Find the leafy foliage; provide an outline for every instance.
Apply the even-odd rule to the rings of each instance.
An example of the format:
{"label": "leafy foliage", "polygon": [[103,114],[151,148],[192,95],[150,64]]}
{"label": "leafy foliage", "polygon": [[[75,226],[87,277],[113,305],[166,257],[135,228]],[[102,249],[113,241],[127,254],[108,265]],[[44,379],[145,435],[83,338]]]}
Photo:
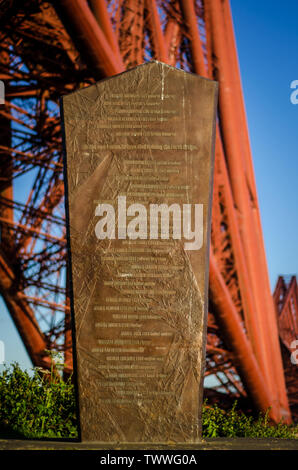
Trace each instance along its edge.
{"label": "leafy foliage", "polygon": [[52,369],[51,373],[35,367],[32,377],[26,371],[22,371],[16,363],[10,368],[5,368],[0,377],[0,426],[1,434],[17,435],[21,437],[44,437],[48,438],[59,437],[63,438],[77,437],[74,388],[70,380],[64,381],[56,376]]}
{"label": "leafy foliage", "polygon": [[[23,370],[16,363],[9,367],[5,368],[0,377],[0,437],[4,437],[51,438],[74,438],[78,436],[77,428],[75,398],[74,387],[70,379],[65,381],[53,371],[49,372],[39,368],[34,368],[32,376]],[[224,411],[216,405],[210,407],[205,400],[202,413],[203,437],[240,437],[263,438],[298,438],[298,426],[288,426],[282,423],[272,426],[268,418],[268,411],[265,415],[260,414],[257,420],[236,409],[237,403],[228,411]]]}
{"label": "leafy foliage", "polygon": [[227,411],[220,409],[216,404],[212,406],[208,406],[206,400],[204,403],[202,416],[203,436],[208,438],[223,437],[229,437],[234,438],[238,437],[261,438],[286,438],[291,439],[298,438],[298,426],[290,426],[281,422],[276,425],[272,425],[269,420],[269,410],[264,414],[260,413],[257,419],[252,416],[248,416],[236,409],[237,405],[237,401],[235,401],[233,407]]}

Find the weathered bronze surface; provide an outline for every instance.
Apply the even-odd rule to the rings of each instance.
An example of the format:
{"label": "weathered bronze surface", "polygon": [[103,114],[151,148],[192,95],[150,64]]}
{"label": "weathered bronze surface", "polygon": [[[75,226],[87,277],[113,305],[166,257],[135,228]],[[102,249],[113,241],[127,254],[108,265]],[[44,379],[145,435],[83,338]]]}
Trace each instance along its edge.
{"label": "weathered bronze surface", "polygon": [[[208,276],[208,257],[214,146],[214,127],[217,96],[217,83],[157,62],[151,62],[63,97],[66,154],[67,206],[69,213],[69,232],[72,269],[73,303],[81,431],[82,440],[116,443],[150,442],[155,443],[194,443],[200,440],[200,420],[206,327]],[[141,204],[149,212],[150,204],[178,204],[183,213],[184,204],[192,204],[192,231],[196,221],[194,217],[194,204],[203,204],[203,243],[199,250],[187,250],[181,218],[181,239],[171,237],[174,220],[170,220],[169,238],[154,238],[130,239],[122,222],[118,224],[118,196],[125,196],[127,209],[134,203]],[[105,219],[98,215],[99,204],[109,204],[115,208],[115,238],[98,239],[98,222]],[[150,218],[143,215],[133,233],[142,226],[146,228],[146,237],[150,237]],[[135,219],[136,213],[127,217],[127,224]],[[198,239],[201,226],[196,230]]]}

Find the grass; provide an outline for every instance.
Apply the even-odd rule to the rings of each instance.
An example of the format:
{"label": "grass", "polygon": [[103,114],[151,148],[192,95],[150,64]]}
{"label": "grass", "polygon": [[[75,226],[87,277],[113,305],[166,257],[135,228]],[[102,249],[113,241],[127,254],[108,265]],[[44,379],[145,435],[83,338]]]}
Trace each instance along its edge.
{"label": "grass", "polygon": [[[16,363],[9,367],[6,367],[0,375],[0,437],[29,438],[74,438],[78,437],[74,387],[70,379],[66,381],[59,378],[53,373],[36,367],[31,375],[22,370]],[[203,437],[239,437],[262,438],[298,438],[298,426],[291,426],[281,423],[273,425],[269,422],[268,413],[259,415],[257,419],[246,415],[237,409],[237,402],[226,412],[216,405],[210,407],[205,400],[203,407]]]}

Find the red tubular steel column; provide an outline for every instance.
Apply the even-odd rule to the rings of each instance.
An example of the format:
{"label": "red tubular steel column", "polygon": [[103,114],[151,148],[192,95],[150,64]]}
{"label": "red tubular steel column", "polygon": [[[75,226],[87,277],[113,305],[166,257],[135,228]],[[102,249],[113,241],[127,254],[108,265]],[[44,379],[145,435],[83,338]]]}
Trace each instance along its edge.
{"label": "red tubular steel column", "polygon": [[125,57],[125,65],[129,68],[143,63],[144,51],[143,37],[144,31],[144,0],[126,0],[121,21],[121,26],[119,30],[120,46],[123,57]]}
{"label": "red tubular steel column", "polygon": [[216,144],[216,154],[215,165],[219,165],[220,170],[223,180],[223,184],[224,202],[227,208],[229,231],[231,237],[233,250],[235,257],[235,261],[243,306],[245,322],[249,340],[251,342],[253,351],[257,351],[259,346],[258,343],[254,344],[254,338],[256,338],[258,334],[258,325],[257,320],[254,314],[255,310],[254,300],[252,296],[252,292],[249,286],[249,277],[247,269],[247,265],[244,252],[238,224],[236,211],[234,205],[233,197],[225,159],[218,128],[217,127]]}
{"label": "red tubular steel column", "polygon": [[73,33],[71,36],[78,39],[85,47],[85,51],[91,58],[96,68],[103,71],[107,77],[124,71],[124,65],[115,55],[106,38],[102,30],[97,22],[88,5],[86,0],[60,0],[59,2],[55,2],[55,4],[58,14],[64,18],[64,24],[71,29]]}
{"label": "red tubular steel column", "polygon": [[[218,127],[217,126],[216,141],[216,153],[219,157],[219,162],[225,183],[224,187],[226,203],[230,206],[228,212],[231,225],[231,234],[238,270],[242,296],[244,299],[244,304],[245,314],[249,310],[249,315],[252,319],[251,323],[247,326],[250,333],[250,340],[258,334],[258,326],[254,314],[255,308],[249,285],[249,279],[247,271],[243,249],[237,223],[233,201],[233,197],[231,193],[224,155]],[[183,14],[191,36],[193,46],[192,50],[193,60],[195,67],[195,72],[203,76],[207,76],[207,72],[203,54],[201,42],[198,27],[196,23],[196,17],[194,8],[194,4],[192,0],[181,0],[180,3]],[[258,343],[255,347],[258,348]]]}
{"label": "red tubular steel column", "polygon": [[168,58],[168,64],[174,66],[176,65],[177,50],[180,39],[180,30],[178,25],[176,21],[170,19],[167,24],[166,26],[165,33],[165,42]]}
{"label": "red tubular steel column", "polygon": [[259,226],[256,227],[254,214],[245,172],[247,165],[247,158],[245,158],[245,143],[241,133],[241,122],[239,97],[233,79],[233,61],[225,39],[227,34],[222,11],[222,3],[218,0],[209,0],[213,29],[213,39],[214,51],[217,58],[217,64],[219,79],[221,85],[219,98],[222,117],[221,121],[226,149],[229,169],[234,196],[239,212],[239,222],[242,233],[242,238],[249,267],[250,279],[256,306],[255,314],[258,318],[259,326],[258,336],[254,340],[254,344],[259,344],[258,350],[263,351],[257,356],[268,385],[272,402],[279,406],[281,418],[289,419],[289,412],[282,373],[282,364],[277,362],[279,348],[278,337],[273,330],[272,324],[275,320],[272,309],[273,304],[269,287],[267,270],[263,268],[265,264],[265,252],[260,247]]}
{"label": "red tubular steel column", "polygon": [[[0,295],[4,301],[29,355],[34,365],[38,366],[49,367],[50,363],[49,358],[45,357],[45,350],[47,346],[45,338],[39,327],[33,312],[27,302],[21,298],[20,294],[17,290],[19,282],[15,277],[14,271],[9,265],[15,257],[15,235],[13,232],[14,214],[13,205],[13,160],[11,154],[2,148],[0,151],[0,196],[10,204],[6,206],[4,201],[1,203],[0,210]],[[0,116],[0,142],[10,148],[12,139],[11,124],[8,113],[7,117],[4,111],[10,103],[6,102],[3,112]],[[1,62],[8,65],[10,59],[7,53],[1,53]]]}
{"label": "red tubular steel column", "polygon": [[[210,263],[210,289],[213,301],[217,306],[217,314],[228,333],[231,345],[239,360],[239,366],[242,373],[242,379],[247,385],[249,392],[257,407],[263,412],[267,410],[270,405],[272,407],[271,416],[277,422],[280,418],[280,414],[276,404],[268,392],[267,385],[263,379],[252,349],[244,332],[239,316],[231,299],[229,292],[217,267],[214,255],[212,255]],[[243,297],[245,297],[244,305],[246,314],[250,316],[251,320],[249,325],[250,335],[255,341],[259,354],[262,358],[263,350],[257,339],[258,337],[259,327],[255,313],[255,307],[249,285],[248,273],[246,268],[245,257],[243,250],[234,208],[232,194],[228,192],[229,182],[225,166],[225,161],[219,137],[219,131],[217,128],[217,151],[219,152],[221,169],[223,171],[225,182],[225,196],[230,208],[229,215],[229,220],[231,224],[231,235],[236,257],[240,284]],[[192,56],[195,70],[199,75],[207,76],[207,72],[203,54],[201,42],[195,13],[193,0],[180,0],[180,4],[185,20],[190,32],[192,48]]]}
{"label": "red tubular steel column", "polygon": [[225,24],[226,38],[229,45],[229,55],[233,69],[234,87],[235,92],[240,105],[239,110],[241,121],[242,140],[244,144],[244,156],[250,189],[250,191],[253,196],[253,207],[252,211],[255,222],[256,232],[258,239],[258,245],[260,269],[262,272],[263,281],[265,285],[267,295],[264,295],[264,302],[265,306],[264,311],[267,317],[267,326],[270,333],[268,336],[271,341],[272,366],[274,369],[274,374],[276,378],[276,386],[278,391],[281,408],[285,410],[286,414],[289,412],[288,403],[281,353],[279,343],[279,336],[273,299],[271,293],[266,261],[265,256],[265,250],[258,204],[256,187],[250,145],[241,81],[238,63],[237,53],[233,30],[233,25],[229,2],[230,1],[224,0],[222,4],[222,13]]}
{"label": "red tubular steel column", "polygon": [[12,271],[5,260],[0,255],[0,294],[2,295],[10,314],[34,365],[37,366],[49,368],[51,363],[51,361],[49,357],[45,355],[45,351],[47,348],[46,340],[38,325],[33,312],[24,299],[21,298],[18,292],[13,292],[13,287],[15,279],[14,275]]}
{"label": "red tubular steel column", "polygon": [[155,54],[155,58],[160,61],[167,63],[168,61],[168,57],[165,42],[165,38],[164,38],[161,26],[160,21],[155,2],[155,0],[145,0],[145,6],[148,12],[148,21],[152,37]]}
{"label": "red tubular steel column", "polygon": [[236,353],[238,361],[238,368],[243,382],[245,383],[251,397],[259,410],[267,410],[271,405],[270,416],[274,421],[279,421],[279,411],[276,406],[272,406],[271,400],[268,395],[267,389],[248,340],[242,327],[238,313],[231,299],[226,285],[217,267],[215,259],[211,249],[210,256],[210,272],[209,277],[210,291],[215,309],[216,316],[219,322],[224,328],[225,335],[228,343]]}
{"label": "red tubular steel column", "polygon": [[259,328],[258,336],[254,339],[254,343],[259,345],[261,353],[257,358],[269,390],[270,402],[275,405],[279,402],[276,387],[272,351],[268,331],[267,318],[264,312],[264,295],[268,295],[260,269],[258,246],[258,239],[255,232],[254,222],[245,172],[244,150],[239,131],[239,116],[238,112],[239,104],[234,93],[231,66],[225,39],[225,31],[221,9],[221,0],[210,0],[210,7],[214,50],[217,61],[216,63],[220,85],[219,101],[220,105],[221,121],[232,188],[235,202],[239,211],[239,222],[245,254],[249,268],[250,280],[256,305],[255,314],[258,320]]}
{"label": "red tubular steel column", "polygon": [[90,0],[90,5],[95,17],[105,36],[119,63],[122,63],[122,59],[120,53],[119,47],[111,22],[109,14],[107,9],[106,0]]}
{"label": "red tubular steel column", "polygon": [[191,47],[194,69],[197,74],[201,74],[201,76],[208,77],[201,43],[200,38],[194,6],[193,0],[179,0],[181,10],[184,18],[187,25],[188,29],[191,39]]}

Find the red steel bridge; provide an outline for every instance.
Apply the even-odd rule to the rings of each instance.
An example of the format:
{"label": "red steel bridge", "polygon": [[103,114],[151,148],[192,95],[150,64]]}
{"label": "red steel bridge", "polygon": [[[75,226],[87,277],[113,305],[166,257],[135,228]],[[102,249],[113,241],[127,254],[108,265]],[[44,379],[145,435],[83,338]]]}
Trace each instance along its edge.
{"label": "red steel bridge", "polygon": [[[0,292],[34,365],[48,368],[50,363],[49,350],[62,351],[67,374],[72,370],[71,320],[67,289],[68,277],[65,232],[62,151],[59,109],[59,96],[153,59],[219,81],[220,88],[216,140],[216,158],[213,203],[210,267],[210,290],[206,368],[206,396],[237,399],[254,411],[270,409],[272,420],[291,422],[289,399],[293,400],[293,390],[285,380],[285,359],[289,364],[289,336],[297,336],[297,286],[295,308],[287,311],[288,301],[284,301],[288,287],[282,277],[278,284],[274,302],[270,290],[257,195],[229,1],[217,0],[0,0],[0,78],[5,84],[5,104],[0,106]],[[286,329],[292,315],[296,330]],[[293,388],[297,390],[297,370]]]}

